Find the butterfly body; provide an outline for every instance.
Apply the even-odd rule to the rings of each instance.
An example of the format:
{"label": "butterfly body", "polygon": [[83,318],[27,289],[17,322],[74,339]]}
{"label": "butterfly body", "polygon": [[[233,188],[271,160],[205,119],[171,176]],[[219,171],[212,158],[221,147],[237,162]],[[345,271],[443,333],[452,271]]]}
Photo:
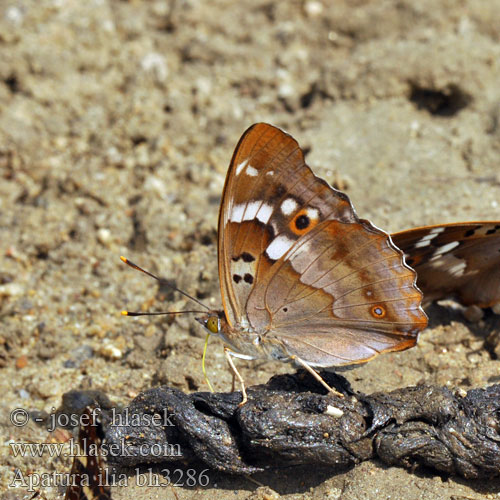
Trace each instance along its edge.
{"label": "butterfly body", "polygon": [[249,128],[241,138],[233,156],[226,179],[219,216],[219,274],[224,311],[211,313],[197,320],[211,333],[219,335],[235,356],[295,362],[303,366],[327,368],[353,365],[365,362],[382,352],[402,350],[414,346],[419,332],[427,325],[427,319],[420,306],[422,295],[415,284],[416,273],[405,264],[403,254],[392,242],[389,236],[368,221],[358,218],[348,197],[316,176],[305,163],[302,150],[291,136],[271,125],[260,123]]}

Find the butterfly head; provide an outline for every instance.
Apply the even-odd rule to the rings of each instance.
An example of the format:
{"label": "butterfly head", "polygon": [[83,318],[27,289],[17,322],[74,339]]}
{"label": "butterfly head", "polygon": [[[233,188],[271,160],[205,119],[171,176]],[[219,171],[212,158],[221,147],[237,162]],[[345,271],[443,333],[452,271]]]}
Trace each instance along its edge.
{"label": "butterfly head", "polygon": [[224,314],[222,311],[210,311],[202,316],[195,318],[210,334],[217,334],[221,333],[222,327],[222,322],[225,321]]}

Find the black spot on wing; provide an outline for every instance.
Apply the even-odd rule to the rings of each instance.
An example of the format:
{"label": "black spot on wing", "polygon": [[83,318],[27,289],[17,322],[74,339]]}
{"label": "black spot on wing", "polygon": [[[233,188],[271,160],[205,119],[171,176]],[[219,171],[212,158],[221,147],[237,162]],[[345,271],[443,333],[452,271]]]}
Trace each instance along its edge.
{"label": "black spot on wing", "polygon": [[255,261],[255,256],[254,258],[251,254],[247,252],[243,252],[241,256],[244,262],[251,262]]}
{"label": "black spot on wing", "polygon": [[306,215],[301,215],[296,219],[295,224],[295,225],[298,230],[302,230],[307,228],[309,226],[310,222],[310,220],[308,216]]}
{"label": "black spot on wing", "polygon": [[487,232],[486,230],[486,235],[489,235],[494,234],[500,229],[500,225],[496,225],[495,227],[490,229]]}

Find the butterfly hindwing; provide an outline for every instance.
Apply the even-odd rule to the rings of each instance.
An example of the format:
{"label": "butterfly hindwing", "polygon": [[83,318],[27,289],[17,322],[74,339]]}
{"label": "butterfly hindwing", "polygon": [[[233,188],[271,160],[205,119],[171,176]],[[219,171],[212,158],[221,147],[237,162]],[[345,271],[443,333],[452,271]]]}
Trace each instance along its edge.
{"label": "butterfly hindwing", "polygon": [[384,233],[363,223],[344,224],[330,219],[300,240],[280,261],[265,287],[264,301],[265,308],[271,311],[274,328],[270,336],[287,345],[287,351],[298,356],[314,366],[326,367],[352,364],[368,360],[381,352],[406,349],[415,345],[418,332],[426,326],[426,318],[420,307],[421,293],[415,286],[415,273],[403,264],[400,252],[395,250]]}
{"label": "butterfly hindwing", "polygon": [[458,223],[416,228],[393,234],[392,238],[395,244],[405,253],[407,261],[417,272],[417,285],[423,290],[425,302],[454,296],[466,305],[477,305],[483,307],[488,307],[500,302],[500,221],[484,222]]}

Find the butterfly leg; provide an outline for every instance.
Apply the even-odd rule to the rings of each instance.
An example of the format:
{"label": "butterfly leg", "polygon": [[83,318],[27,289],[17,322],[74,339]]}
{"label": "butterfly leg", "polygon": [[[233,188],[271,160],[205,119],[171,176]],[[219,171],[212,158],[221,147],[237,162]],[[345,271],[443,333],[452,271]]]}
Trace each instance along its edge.
{"label": "butterfly leg", "polygon": [[320,383],[330,392],[337,397],[344,398],[343,394],[330,387],[323,379],[316,370],[313,369],[310,365],[300,358],[294,355],[290,358],[303,367]]}
{"label": "butterfly leg", "polygon": [[235,388],[235,381],[236,377],[233,371],[232,373],[232,377],[231,392],[234,392]]}
{"label": "butterfly leg", "polygon": [[234,387],[234,377],[236,377],[240,383],[243,398],[239,405],[239,406],[243,406],[248,400],[246,391],[244,381],[240,374],[236,368],[233,361],[231,356],[232,354],[231,350],[224,346],[224,352],[227,360],[232,372],[233,376],[233,389]]}

